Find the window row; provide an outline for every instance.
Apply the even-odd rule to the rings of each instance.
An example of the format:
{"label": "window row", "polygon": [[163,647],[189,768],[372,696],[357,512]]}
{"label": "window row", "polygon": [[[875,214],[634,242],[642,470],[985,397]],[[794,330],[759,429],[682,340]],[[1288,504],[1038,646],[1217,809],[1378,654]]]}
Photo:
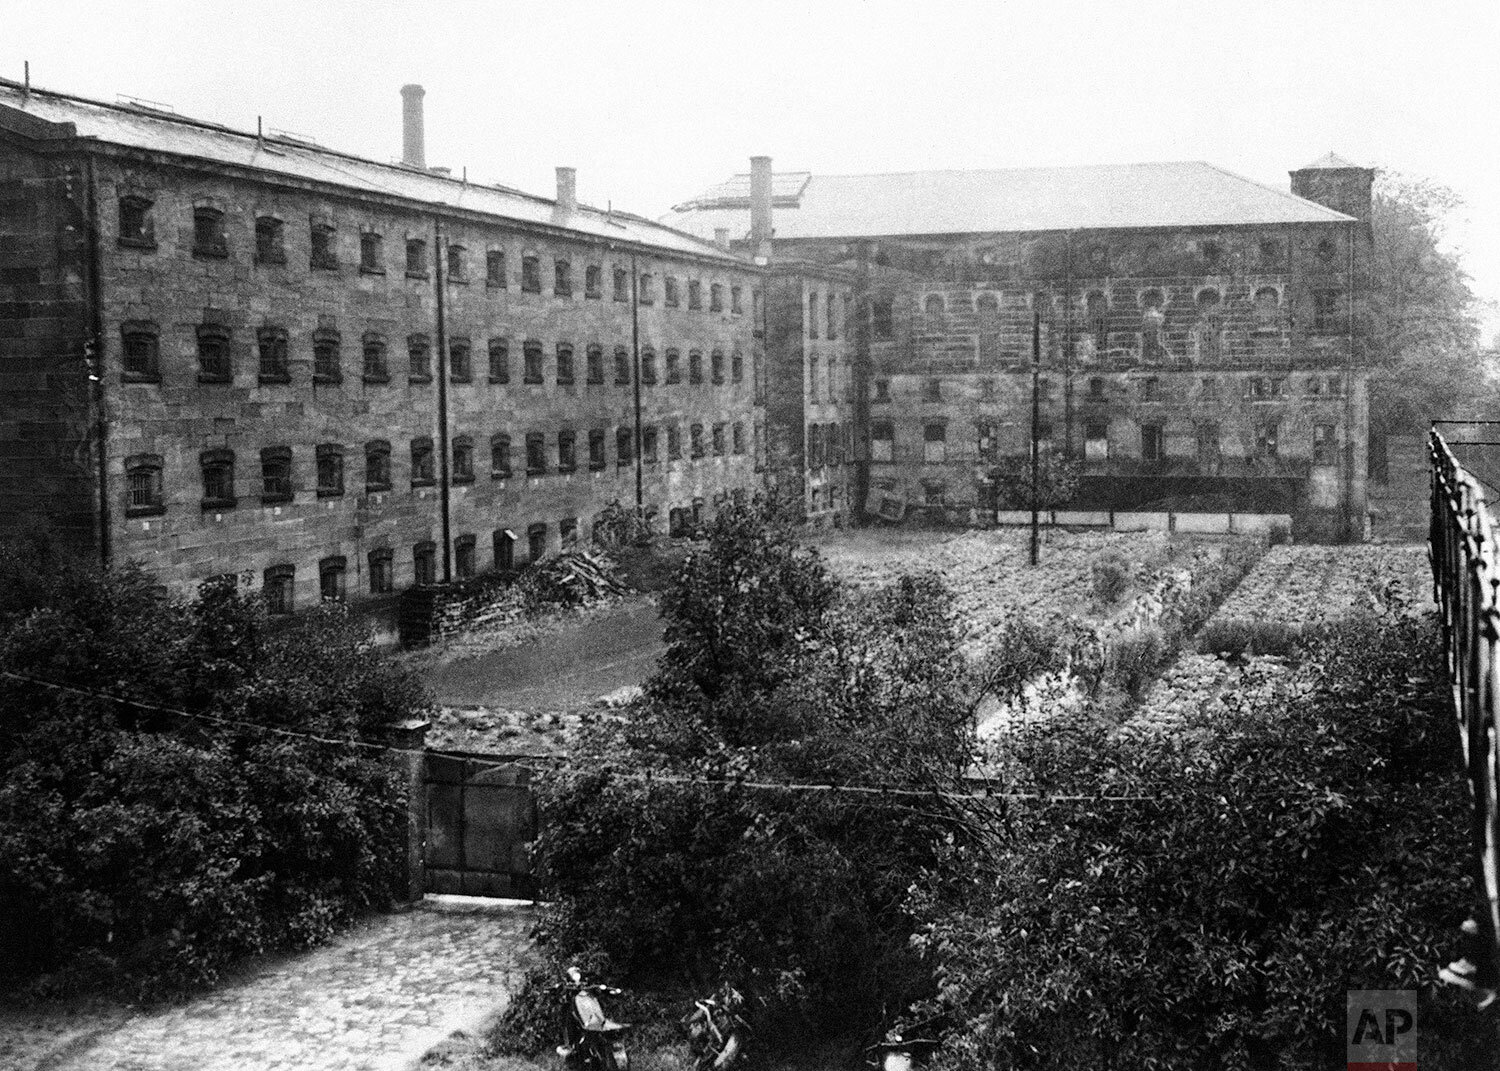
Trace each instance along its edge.
{"label": "window row", "polygon": [[851,298],[847,293],[841,298],[833,293],[821,295],[816,291],[810,291],[807,296],[805,317],[807,334],[810,339],[820,337],[820,312],[821,316],[822,337],[831,340],[837,339],[848,320],[850,314]]}
{"label": "window row", "polygon": [[[1167,400],[1161,377],[1147,376],[1116,383],[1117,389],[1112,392],[1106,378],[1094,376],[1087,379],[1081,398],[1084,403],[1101,403],[1132,389],[1143,402]],[[1250,376],[1243,380],[1243,397],[1252,401],[1288,397],[1285,376]],[[1343,397],[1345,389],[1344,376],[1336,374],[1310,374],[1303,379],[1306,394],[1315,397]],[[961,388],[956,395],[941,377],[928,377],[922,380],[921,400],[927,404],[962,399],[968,392]],[[1220,379],[1204,376],[1197,381],[1197,397],[1202,401],[1222,399]],[[889,404],[892,400],[889,377],[877,377],[872,382],[871,404]],[[987,377],[977,380],[979,401],[998,401],[997,380]],[[1041,400],[1051,402],[1055,383],[1047,377],[1039,377],[1035,385]],[[1012,397],[1028,398],[1032,385],[1029,378]]]}
{"label": "window row", "polygon": [[[160,328],[152,321],[128,321],[122,324],[122,376],[131,383],[161,381]],[[199,383],[229,383],[234,375],[230,328],[209,322],[196,328]],[[262,384],[290,384],[292,376],[291,345],[286,329],[268,325],[256,330],[257,377]],[[629,349],[619,344],[608,357],[602,344],[585,346],[582,370],[585,384],[602,385],[609,374],[616,386],[631,383],[633,361]],[[336,329],[321,329],[311,334],[312,382],[334,384],[342,382],[344,369],[342,336]],[[360,339],[361,371],[364,383],[385,383],[391,380],[390,342],[378,332],[366,332]],[[407,383],[427,383],[433,380],[433,347],[427,334],[413,334],[404,339]],[[707,381],[715,384],[742,383],[745,375],[744,356],[738,349],[727,355],[717,348],[707,356]],[[488,382],[506,385],[512,381],[511,343],[507,337],[488,338],[484,352]],[[466,336],[448,339],[448,373],[451,383],[469,383],[475,380],[473,342]],[[528,340],[522,344],[521,383],[542,385],[546,380],[547,352],[540,341]],[[551,369],[557,385],[577,383],[576,351],[572,343],[560,342],[554,347]],[[669,348],[663,355],[666,384],[683,382],[683,361],[679,350]],[[705,383],[705,354],[694,349],[687,354],[687,383]],[[641,380],[644,385],[658,383],[657,354],[649,346],[641,353]]]}
{"label": "window row", "polygon": [[[132,192],[118,201],[118,243],[123,246],[146,250],[156,249],[154,203],[148,196]],[[203,258],[226,259],[231,255],[231,246],[225,211],[213,204],[196,204],[192,209],[192,255]],[[287,264],[287,221],[273,215],[260,215],[254,220],[254,262],[267,265]],[[309,266],[313,269],[336,271],[341,265],[337,226],[329,217],[316,215],[309,217]],[[399,250],[399,263],[408,279],[429,279],[433,266],[432,244],[427,237],[406,235]],[[358,270],[368,274],[387,274],[387,258],[384,235],[366,226],[359,230]],[[466,284],[473,279],[470,250],[460,242],[443,242],[440,251],[445,277],[449,283]],[[707,285],[707,311],[743,314],[743,287],[714,282]],[[484,281],[489,288],[506,289],[510,283],[506,250],[497,248],[482,250]],[[524,293],[542,293],[543,257],[527,250],[520,258],[519,288]],[[551,259],[552,295],[571,298],[575,292],[574,262],[564,256]],[[587,264],[582,269],[581,288],[585,298],[601,299],[604,292],[604,268],[599,264]],[[613,300],[631,301],[629,269],[613,268]],[[704,284],[698,280],[688,280],[686,308],[704,310]],[[639,299],[644,305],[655,301],[654,276],[644,272],[639,279]],[[678,279],[664,275],[665,304],[672,308],[681,304]]]}

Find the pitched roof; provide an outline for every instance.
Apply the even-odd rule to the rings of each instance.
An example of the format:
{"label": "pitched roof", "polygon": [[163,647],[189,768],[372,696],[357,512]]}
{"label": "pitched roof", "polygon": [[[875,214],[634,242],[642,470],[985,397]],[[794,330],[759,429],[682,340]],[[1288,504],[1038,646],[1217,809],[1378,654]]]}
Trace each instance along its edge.
{"label": "pitched roof", "polygon": [[[1205,162],[1158,163],[963,171],[953,170],[864,175],[778,174],[773,184],[773,223],[777,238],[872,237],[876,236],[1348,221],[1350,217],[1282,190],[1268,187]],[[748,176],[740,175],[676,207],[662,222],[706,237],[725,227],[737,239],[748,231]]]}
{"label": "pitched roof", "polygon": [[581,205],[575,213],[559,214],[554,201],[498,185],[484,185],[394,163],[382,163],[328,148],[285,134],[264,137],[136,103],[112,104],[35,88],[24,94],[20,84],[0,78],[0,109],[21,132],[39,136],[40,122],[73,125],[78,136],[104,143],[257,170],[269,177],[320,182],[371,195],[392,196],[427,204],[483,213],[507,220],[561,227],[590,237],[653,246],[669,251],[743,263],[743,259],[693,235],[637,215],[604,211]]}
{"label": "pitched roof", "polygon": [[1365,170],[1358,165],[1331,151],[1322,157],[1298,170],[1333,169],[1354,169]]}

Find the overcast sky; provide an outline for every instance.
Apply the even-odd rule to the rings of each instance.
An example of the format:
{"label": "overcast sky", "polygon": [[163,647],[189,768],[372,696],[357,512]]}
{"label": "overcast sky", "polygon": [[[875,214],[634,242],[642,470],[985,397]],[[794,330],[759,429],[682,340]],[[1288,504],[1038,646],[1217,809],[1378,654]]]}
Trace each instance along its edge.
{"label": "overcast sky", "polygon": [[0,75],[19,79],[29,58],[35,85],[110,100],[123,93],[170,104],[181,113],[253,130],[256,120],[380,160],[400,156],[400,85],[425,85],[428,162],[550,196],[556,164],[578,167],[580,199],[653,216],[768,153],[781,169],[831,173],[1204,159],[1284,189],[1288,172],[1326,153],[1447,183],[1468,202],[1451,230],[1482,296],[1500,303],[1500,142],[1495,123],[1500,94],[1500,4],[1493,0],[1069,0],[952,2],[869,0],[513,3],[434,0],[273,0],[269,2],[10,0],[0,18]]}

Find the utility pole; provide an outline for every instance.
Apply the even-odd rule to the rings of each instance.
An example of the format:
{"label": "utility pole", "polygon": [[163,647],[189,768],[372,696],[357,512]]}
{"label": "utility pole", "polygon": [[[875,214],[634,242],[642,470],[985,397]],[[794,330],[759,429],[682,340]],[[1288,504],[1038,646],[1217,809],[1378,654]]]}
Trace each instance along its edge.
{"label": "utility pole", "polygon": [[1039,420],[1040,326],[1040,294],[1033,297],[1032,351],[1033,363],[1031,431],[1030,435],[1031,445],[1031,510],[1030,565],[1037,565],[1039,558]]}

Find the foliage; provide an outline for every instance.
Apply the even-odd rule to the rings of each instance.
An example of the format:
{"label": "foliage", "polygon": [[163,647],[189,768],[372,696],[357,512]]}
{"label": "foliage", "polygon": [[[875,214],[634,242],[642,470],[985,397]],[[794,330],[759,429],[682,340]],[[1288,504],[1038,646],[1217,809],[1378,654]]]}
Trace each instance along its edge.
{"label": "foliage", "polygon": [[1301,639],[1304,630],[1283,621],[1269,620],[1215,619],[1207,624],[1197,636],[1197,649],[1201,652],[1230,656],[1247,655],[1264,655],[1287,656],[1293,653]]}
{"label": "foliage", "polygon": [[1384,172],[1376,182],[1372,202],[1374,249],[1368,297],[1363,303],[1361,326],[1371,369],[1371,429],[1392,434],[1419,434],[1432,419],[1462,415],[1485,416],[1481,399],[1493,396],[1492,365],[1480,348],[1479,308],[1458,253],[1445,249],[1444,223],[1462,204],[1453,191],[1431,181]]}
{"label": "foliage", "polygon": [[1096,602],[1107,607],[1116,604],[1129,588],[1132,580],[1132,572],[1129,565],[1118,551],[1112,549],[1101,555],[1091,566],[1090,575],[1093,596]]}
{"label": "foliage", "polygon": [[[768,502],[728,503],[715,517],[707,545],[684,563],[677,586],[662,598],[669,647],[626,721],[602,720],[584,732],[568,769],[543,781],[540,859],[555,902],[542,943],[557,963],[584,955],[593,969],[657,986],[689,985],[705,991],[725,978],[756,995],[765,1038],[787,1043],[809,1031],[844,1032],[922,993],[925,979],[908,946],[910,923],[901,904],[950,827],[928,799],[881,795],[880,787],[929,788],[952,783],[967,765],[973,697],[968,673],[958,654],[945,590],[932,577],[906,577],[887,588],[841,597],[816,554],[797,545],[789,518]],[[758,789],[745,781],[856,785],[876,790],[863,794]],[[536,999],[523,996],[504,1033],[536,1039]]]}
{"label": "foliage", "polygon": [[997,509],[1022,510],[1036,508],[1046,510],[1059,509],[1070,503],[1077,494],[1080,478],[1080,465],[1056,447],[1039,446],[1035,483],[1030,457],[1008,458],[990,471],[994,481]]}
{"label": "foliage", "polygon": [[[401,785],[380,753],[320,743],[0,678],[0,856],[8,861],[0,887],[19,954],[8,963],[44,991],[78,985],[122,985],[144,994],[210,982],[224,965],[243,955],[316,942],[358,911],[388,903],[399,873],[395,850],[405,818]],[[343,609],[332,605],[280,624],[268,620],[258,598],[239,594],[231,580],[209,583],[193,603],[175,603],[135,566],[102,572],[34,542],[0,548],[0,670],[195,714],[336,737],[367,736],[426,705],[417,681],[384,663]]]}
{"label": "foliage", "polygon": [[1466,871],[1466,799],[1452,768],[1442,660],[1432,622],[1408,619],[1346,623],[1309,647],[1310,682],[1219,717],[1189,750],[1172,740],[1130,739],[1090,725],[1042,726],[1012,739],[1018,788],[1095,797],[1051,805],[1013,806],[988,816],[992,841],[981,850],[960,843],[917,889],[912,908],[927,920],[915,940],[938,976],[938,993],[913,1013],[948,1024],[939,1064],[945,1069],[1119,1067],[1325,1068],[1342,1060],[1345,990],[1422,988],[1424,1066],[1480,1066],[1479,1040],[1491,1033],[1469,1006],[1425,986],[1471,900]]}
{"label": "foliage", "polygon": [[657,540],[654,517],[641,508],[624,506],[616,499],[605,506],[596,519],[593,531],[595,541],[607,547],[648,546]]}

